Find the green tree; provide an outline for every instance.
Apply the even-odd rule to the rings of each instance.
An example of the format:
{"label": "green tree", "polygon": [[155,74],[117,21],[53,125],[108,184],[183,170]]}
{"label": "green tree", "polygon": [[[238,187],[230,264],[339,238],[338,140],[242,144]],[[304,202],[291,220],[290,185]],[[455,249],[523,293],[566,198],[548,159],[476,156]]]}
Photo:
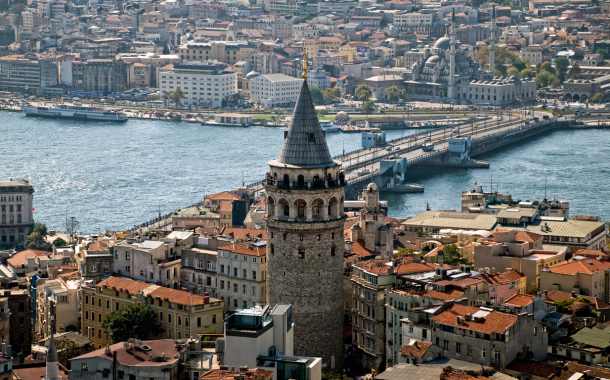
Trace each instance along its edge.
{"label": "green tree", "polygon": [[355,94],[359,101],[364,101],[364,102],[370,99],[372,95],[372,91],[370,87],[366,85],[359,85],[355,90]]}
{"label": "green tree", "polygon": [[569,64],[569,61],[567,57],[557,57],[559,58],[555,58],[555,67],[557,71],[556,75],[562,83],[566,80],[565,79]]}
{"label": "green tree", "polygon": [[412,255],[414,252],[414,250],[410,248],[401,248],[397,253],[398,257],[405,255]]}
{"label": "green tree", "polygon": [[316,87],[309,87],[310,93],[315,104],[322,104],[324,101],[323,95],[321,91]]}
{"label": "green tree", "polygon": [[526,287],[526,294],[534,295],[537,294],[538,290],[538,285],[537,287],[536,283],[532,282],[531,284]]}
{"label": "green tree", "polygon": [[399,91],[399,98],[403,100],[406,100],[407,98],[407,90],[405,89]]}
{"label": "green tree", "polygon": [[318,111],[318,114],[321,115],[326,115],[330,114],[329,110],[323,109],[322,109]]}
{"label": "green tree", "polygon": [[57,247],[63,247],[67,245],[67,242],[63,239],[60,237],[59,237],[55,239],[52,244]]}
{"label": "green tree", "polygon": [[221,106],[222,108],[226,108],[227,106],[227,102],[226,98],[223,98],[221,102]]}
{"label": "green tree", "polygon": [[1,12],[5,12],[9,10],[9,1],[7,0],[0,0],[0,10]]}
{"label": "green tree", "polygon": [[466,264],[469,262],[464,258],[462,257],[457,246],[454,244],[444,246],[442,250],[443,254],[443,264],[453,265]]}
{"label": "green tree", "polygon": [[9,10],[9,13],[14,14],[21,14],[26,8],[27,7],[23,4],[18,3],[11,6]]}
{"label": "green tree", "polygon": [[542,63],[538,72],[542,72],[545,71],[551,74],[555,75],[556,73],[555,68],[553,68],[550,62],[545,62],[543,63]]}
{"label": "green tree", "polygon": [[571,79],[579,79],[581,75],[582,71],[579,66],[578,64],[574,64],[570,69],[568,73],[568,77]]}
{"label": "green tree", "polygon": [[175,91],[170,94],[170,98],[172,101],[176,106],[180,106],[181,104],[182,99],[186,98],[184,93],[181,89],[181,87],[178,87]]}
{"label": "green tree", "polygon": [[601,54],[603,57],[603,59],[610,59],[610,54],[606,49],[600,48],[595,51],[596,54]]}
{"label": "green tree", "polygon": [[510,76],[515,76],[519,77],[521,73],[517,68],[513,66],[514,67],[510,67],[507,71],[507,75]]}
{"label": "green tree", "polygon": [[114,311],[106,317],[101,327],[108,331],[111,338],[114,343],[127,341],[130,337],[144,340],[157,338],[164,331],[158,318],[151,308],[137,304],[131,304],[126,307]]}
{"label": "green tree", "polygon": [[536,83],[538,87],[545,87],[549,85],[555,78],[555,76],[551,73],[547,71],[543,71],[539,73],[538,73],[536,77]]}
{"label": "green tree", "polygon": [[560,78],[555,77],[551,83],[550,86],[552,88],[557,88],[561,87],[562,82],[558,79]]}
{"label": "green tree", "polygon": [[336,372],[332,370],[324,370],[322,373],[322,380],[353,380],[348,375]]}
{"label": "green tree", "polygon": [[342,96],[342,92],[341,88],[335,86],[335,87],[332,88],[332,92],[336,99]]}
{"label": "green tree", "polygon": [[400,90],[396,87],[398,86],[391,86],[385,90],[388,96],[388,98],[390,101],[391,102],[397,102],[400,98]]}
{"label": "green tree", "polygon": [[35,222],[34,227],[34,232],[38,232],[43,238],[47,236],[48,234],[48,229],[45,223]]}
{"label": "green tree", "polygon": [[520,72],[520,76],[523,78],[532,78],[533,75],[531,70],[526,68]]}
{"label": "green tree", "polygon": [[323,92],[323,98],[325,103],[331,103],[335,98],[335,97],[331,88],[326,88]]}
{"label": "green tree", "polygon": [[368,114],[373,112],[375,108],[374,101],[369,99],[369,100],[364,101],[363,105],[362,106],[362,111]]}
{"label": "green tree", "polygon": [[168,106],[168,101],[171,100],[171,93],[167,92],[168,91],[163,91],[162,96],[162,98],[164,102],[166,107]]}
{"label": "green tree", "polygon": [[599,103],[603,102],[604,98],[604,94],[601,92],[597,93],[591,98],[591,100],[592,102]]}
{"label": "green tree", "polygon": [[28,248],[33,249],[29,247],[32,246],[30,245],[34,244],[34,248],[36,248],[40,245],[44,243],[45,243],[45,237],[38,232],[35,231],[31,233],[26,237],[26,241]]}
{"label": "green tree", "polygon": [[[208,334],[217,334],[217,329],[213,326],[209,328],[208,329],[206,332]],[[214,341],[218,338],[214,337],[210,337],[206,336],[204,339],[204,341]]]}

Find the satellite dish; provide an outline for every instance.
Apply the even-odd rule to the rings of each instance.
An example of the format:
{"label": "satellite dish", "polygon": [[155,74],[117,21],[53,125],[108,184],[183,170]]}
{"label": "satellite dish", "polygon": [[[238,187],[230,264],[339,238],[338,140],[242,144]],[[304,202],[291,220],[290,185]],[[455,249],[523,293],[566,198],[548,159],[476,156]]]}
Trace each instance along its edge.
{"label": "satellite dish", "polygon": [[123,342],[123,346],[126,348],[129,348],[129,343],[127,342]]}
{"label": "satellite dish", "polygon": [[139,339],[136,339],[135,344],[139,346],[141,346],[143,343],[143,341]]}

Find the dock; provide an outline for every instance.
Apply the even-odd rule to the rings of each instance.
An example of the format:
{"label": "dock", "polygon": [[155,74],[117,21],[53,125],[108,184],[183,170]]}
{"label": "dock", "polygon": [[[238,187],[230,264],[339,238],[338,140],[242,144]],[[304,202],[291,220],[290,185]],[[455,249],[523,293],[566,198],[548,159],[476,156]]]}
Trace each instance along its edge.
{"label": "dock", "polygon": [[413,184],[401,184],[394,187],[385,188],[383,187],[379,189],[383,193],[423,193],[424,191],[424,187],[423,185]]}

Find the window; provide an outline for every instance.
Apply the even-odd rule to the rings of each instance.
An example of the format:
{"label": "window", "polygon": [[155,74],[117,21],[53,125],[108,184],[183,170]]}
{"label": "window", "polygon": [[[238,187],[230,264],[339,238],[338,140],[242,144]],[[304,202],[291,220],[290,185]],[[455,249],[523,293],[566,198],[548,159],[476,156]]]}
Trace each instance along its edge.
{"label": "window", "polygon": [[197,327],[201,327],[201,317],[198,317],[197,320]]}
{"label": "window", "polygon": [[456,345],[456,353],[459,354],[461,353],[461,343],[457,342]]}
{"label": "window", "polygon": [[102,314],[100,313],[98,313],[98,322],[101,323],[102,321]]}
{"label": "window", "polygon": [[214,313],[212,316],[212,323],[215,324],[216,322],[216,316]]}
{"label": "window", "polygon": [[537,335],[538,330],[537,327],[534,327],[534,336],[538,336]]}
{"label": "window", "polygon": [[482,348],[480,350],[480,358],[483,359],[485,358],[485,350],[486,349]]}
{"label": "window", "polygon": [[298,256],[300,259],[304,259],[305,257],[305,250],[303,249],[299,249],[298,252]]}
{"label": "window", "polygon": [[224,289],[224,280],[221,280],[220,283],[220,289]]}
{"label": "window", "polygon": [[119,303],[117,302],[115,302],[115,310],[118,310],[119,308]]}
{"label": "window", "polygon": [[[243,269],[243,278],[247,278],[247,270],[245,269]],[[245,255],[244,257],[246,257]]]}
{"label": "window", "polygon": [[159,312],[159,320],[162,321],[163,321],[163,312]]}
{"label": "window", "polygon": [[110,302],[108,299],[106,302],[106,308],[109,309],[110,309]]}
{"label": "window", "polygon": [[449,350],[449,341],[445,340],[444,343],[444,348],[445,350]]}
{"label": "window", "polygon": [[243,294],[247,294],[247,286],[245,285],[243,285]]}
{"label": "window", "polygon": [[84,372],[88,372],[88,363],[81,363],[81,371]]}

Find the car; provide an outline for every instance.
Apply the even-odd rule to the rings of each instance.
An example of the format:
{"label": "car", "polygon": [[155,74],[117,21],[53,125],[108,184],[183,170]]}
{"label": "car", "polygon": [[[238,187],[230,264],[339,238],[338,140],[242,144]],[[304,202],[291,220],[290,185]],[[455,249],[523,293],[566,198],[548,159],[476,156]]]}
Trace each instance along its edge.
{"label": "car", "polygon": [[429,136],[428,136],[423,140],[426,142],[431,141],[431,137]]}
{"label": "car", "polygon": [[549,115],[543,115],[543,120],[549,120],[550,119]]}
{"label": "car", "polygon": [[362,169],[357,172],[358,176],[362,176],[368,174],[370,174],[370,170],[365,168],[363,169]]}
{"label": "car", "polygon": [[452,130],[452,132],[450,133],[455,134],[459,134],[459,129],[455,128],[457,129]]}

